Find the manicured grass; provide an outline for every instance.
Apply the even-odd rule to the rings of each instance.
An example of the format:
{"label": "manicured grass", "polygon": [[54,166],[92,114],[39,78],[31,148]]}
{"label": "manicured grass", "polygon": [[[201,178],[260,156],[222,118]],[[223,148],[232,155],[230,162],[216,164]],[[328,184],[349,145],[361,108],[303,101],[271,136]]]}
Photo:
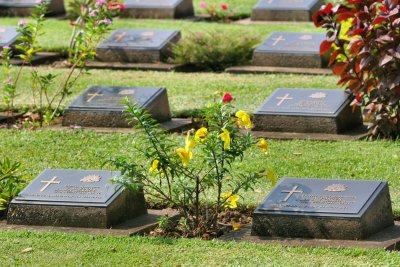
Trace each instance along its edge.
{"label": "manicured grass", "polygon": [[[231,92],[236,99],[235,104],[238,108],[243,109],[251,113],[277,88],[283,87],[292,88],[337,88],[336,84],[337,78],[333,76],[289,75],[276,74],[264,75],[238,75],[222,73],[182,73],[172,72],[168,73],[158,72],[124,71],[100,70],[91,70],[91,75],[83,77],[73,88],[73,93],[69,96],[64,104],[64,107],[86,88],[93,85],[134,86],[163,86],[167,88],[171,107],[174,114],[179,114],[186,110],[191,109],[199,108],[207,104],[210,100],[206,98],[218,91],[223,92]],[[26,69],[22,77],[21,83],[18,90],[17,105],[32,104],[31,94],[29,88],[29,69]],[[52,72],[59,74],[57,82],[61,80],[66,70],[42,67],[38,69],[43,73]]]}
{"label": "manicured grass", "polygon": [[[394,209],[400,212],[400,182],[398,178],[400,174],[400,141],[395,142],[383,141],[371,142],[365,141],[343,142],[283,141],[270,141],[270,155],[266,157],[255,148],[249,151],[244,162],[234,165],[237,172],[260,170],[270,166],[274,168],[279,178],[286,177],[319,178],[337,178],[361,180],[384,180],[389,182]],[[50,130],[26,131],[15,131],[2,129],[0,133],[0,155],[7,155],[13,159],[24,162],[29,177],[33,178],[46,168],[87,169],[100,169],[104,161],[95,154],[125,155],[137,160],[143,160],[142,155],[132,150],[133,134],[99,134],[89,131],[64,131]],[[270,190],[272,185],[266,180],[255,186],[255,192],[248,192],[243,194],[242,204],[254,206],[258,205]],[[193,164],[202,164],[196,161],[196,153],[194,153]],[[177,136],[179,142],[183,142],[182,136]],[[108,165],[106,169],[114,167]]]}
{"label": "manicured grass", "polygon": [[[297,247],[285,247],[277,245],[262,245],[258,244],[209,241],[178,239],[168,239],[137,237],[96,237],[80,234],[41,233],[21,232],[0,232],[0,247],[3,252],[0,256],[0,263],[4,266],[120,266],[398,266],[400,262],[399,252],[389,252],[381,250],[347,249],[309,248]],[[25,248],[32,248],[32,252],[22,253]]]}
{"label": "manicured grass", "polygon": [[[322,32],[322,30],[315,28],[313,24],[308,22],[302,23],[293,23],[287,22],[273,23],[266,25],[244,25],[228,24],[204,22],[193,22],[185,20],[147,20],[125,19],[116,19],[113,27],[116,29],[121,28],[134,28],[157,29],[174,29],[181,30],[183,36],[191,32],[204,31],[233,32],[241,31],[247,35],[255,35],[259,36],[263,39],[271,33],[275,31],[298,32]],[[62,20],[50,19],[45,23],[44,30],[44,34],[40,39],[40,44],[45,51],[66,51],[69,44],[69,37],[72,31],[72,27],[69,24],[69,20]],[[0,25],[16,25],[21,18],[0,18]]]}

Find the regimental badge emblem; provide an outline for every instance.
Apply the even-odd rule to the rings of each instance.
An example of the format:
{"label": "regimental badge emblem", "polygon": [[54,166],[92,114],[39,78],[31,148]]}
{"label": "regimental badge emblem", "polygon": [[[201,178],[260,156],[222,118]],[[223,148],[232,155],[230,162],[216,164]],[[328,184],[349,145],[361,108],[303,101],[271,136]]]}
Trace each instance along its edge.
{"label": "regimental badge emblem", "polygon": [[117,94],[122,95],[133,95],[135,92],[135,90],[131,89],[124,89],[126,90],[122,90]]}
{"label": "regimental badge emblem", "polygon": [[93,174],[89,175],[88,175],[81,179],[80,181],[86,183],[92,183],[99,182],[101,180],[101,176]]}
{"label": "regimental badge emblem", "polygon": [[349,188],[346,185],[342,184],[334,184],[330,185],[324,189],[325,191],[332,192],[343,192],[347,190]]}
{"label": "regimental badge emblem", "polygon": [[301,40],[305,40],[303,41],[312,40],[313,39],[312,35],[302,35],[302,36],[298,38]]}
{"label": "regimental badge emblem", "polygon": [[326,93],[320,92],[316,92],[318,93],[315,93],[309,96],[311,98],[315,99],[319,99],[326,98]]}

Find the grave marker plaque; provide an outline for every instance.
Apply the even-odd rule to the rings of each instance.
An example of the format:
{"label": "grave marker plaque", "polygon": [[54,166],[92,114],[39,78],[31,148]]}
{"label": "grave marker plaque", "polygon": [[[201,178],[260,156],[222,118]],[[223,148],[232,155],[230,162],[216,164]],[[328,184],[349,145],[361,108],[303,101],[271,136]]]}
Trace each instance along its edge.
{"label": "grave marker plaque", "polygon": [[[0,0],[0,16],[30,16],[32,13],[32,9],[37,5],[36,0]],[[50,2],[48,9],[50,15],[65,14],[64,0],[47,0],[47,2]]]}
{"label": "grave marker plaque", "polygon": [[125,220],[147,213],[143,192],[134,194],[120,186],[113,185],[109,179],[121,174],[117,172],[93,170],[66,170],[48,169],[43,172],[28,185],[11,203],[7,218],[8,224],[41,225],[75,227],[102,228],[108,228]]}
{"label": "grave marker plaque", "polygon": [[142,18],[167,19],[181,18],[194,16],[194,11],[193,4],[192,0],[126,0],[125,4],[126,8],[122,13],[121,16],[125,17]]}
{"label": "grave marker plaque", "polygon": [[388,186],[387,182],[379,181],[365,181],[317,179],[283,178],[253,213],[253,220],[252,235],[280,237],[291,237],[358,240],[364,239],[394,224]]}
{"label": "grave marker plaque", "polygon": [[257,4],[252,11],[251,19],[255,21],[312,21],[312,14],[318,10],[324,3],[324,0],[260,0]]}
{"label": "grave marker plaque", "polygon": [[172,30],[131,29],[119,29],[111,34],[108,38],[97,47],[97,52],[96,56],[97,60],[107,62],[118,62],[141,63],[151,63],[165,61],[171,54],[171,49],[172,45],[178,42],[181,36],[180,31]]}
{"label": "grave marker plaque", "polygon": [[92,127],[132,127],[128,123],[123,113],[123,106],[121,102],[124,97],[131,99],[131,103],[136,103],[140,106],[145,108],[158,122],[163,122],[171,120],[171,116],[166,88],[156,87],[119,87],[97,86],[91,86],[68,106],[64,112],[63,125],[65,126],[76,125]]}
{"label": "grave marker plaque", "polygon": [[0,49],[1,51],[4,46],[8,46],[13,47],[18,41],[17,39],[21,34],[17,32],[17,27],[9,26],[0,26]]}
{"label": "grave marker plaque", "polygon": [[253,130],[258,131],[287,132],[314,133],[322,133],[337,134],[362,126],[362,117],[360,107],[357,107],[354,112],[350,104],[353,97],[343,90],[298,89],[293,89],[279,88],[260,106],[254,114],[253,126]]}
{"label": "grave marker plaque", "polygon": [[320,45],[326,38],[325,34],[313,33],[299,33],[277,32],[273,32],[254,52],[252,63],[253,65],[262,66],[285,67],[312,68],[320,68],[325,66],[327,60],[326,56],[322,57],[320,55]]}

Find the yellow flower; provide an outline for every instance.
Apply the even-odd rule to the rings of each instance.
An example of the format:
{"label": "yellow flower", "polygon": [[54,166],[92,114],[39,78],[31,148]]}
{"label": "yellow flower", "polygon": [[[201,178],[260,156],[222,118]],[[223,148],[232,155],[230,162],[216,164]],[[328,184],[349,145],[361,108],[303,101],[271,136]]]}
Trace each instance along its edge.
{"label": "yellow flower", "polygon": [[251,127],[251,123],[250,116],[245,112],[241,110],[237,112],[236,112],[235,116],[238,118],[237,121],[238,125],[241,127],[245,127],[246,129],[250,129]]}
{"label": "yellow flower", "polygon": [[237,195],[233,195],[232,192],[233,191],[227,191],[226,193],[221,195],[222,201],[224,201],[224,206],[227,208],[237,208],[237,201],[241,198]]}
{"label": "yellow flower", "polygon": [[190,160],[192,157],[192,153],[191,151],[184,148],[179,148],[175,151],[182,160],[183,167],[188,165]]}
{"label": "yellow flower", "polygon": [[191,140],[191,131],[188,131],[185,142],[185,150],[189,151],[193,149],[195,147],[196,143],[192,138]]}
{"label": "yellow flower", "polygon": [[242,227],[243,226],[239,223],[233,222],[232,225],[233,230],[236,231],[240,230]]}
{"label": "yellow flower", "polygon": [[267,141],[263,138],[260,138],[258,145],[257,143],[257,147],[258,147],[264,152],[267,154],[268,150],[268,145]]}
{"label": "yellow flower", "polygon": [[150,173],[154,173],[158,172],[158,168],[159,160],[157,160],[157,159],[153,161],[152,164],[151,168],[149,170]]}
{"label": "yellow flower", "polygon": [[198,141],[205,138],[207,136],[208,132],[207,128],[203,127],[199,129],[198,129],[195,134],[195,141]]}
{"label": "yellow flower", "polygon": [[221,134],[220,135],[221,140],[224,142],[224,149],[230,149],[230,146],[231,140],[229,131],[224,128],[222,128],[223,133]]}

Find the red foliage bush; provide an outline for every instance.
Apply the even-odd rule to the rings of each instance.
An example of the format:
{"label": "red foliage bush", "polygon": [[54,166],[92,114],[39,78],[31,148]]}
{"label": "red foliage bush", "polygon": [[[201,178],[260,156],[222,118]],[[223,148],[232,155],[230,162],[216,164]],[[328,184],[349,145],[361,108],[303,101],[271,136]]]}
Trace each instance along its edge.
{"label": "red foliage bush", "polygon": [[[357,105],[362,104],[366,109],[371,122],[370,129],[370,134],[381,137],[390,138],[400,137],[400,114],[399,110],[400,100],[400,0],[345,0],[336,6],[329,4],[321,7],[313,16],[314,24],[318,27],[327,28],[327,38],[321,45],[320,49],[321,55],[332,49],[332,53],[329,62],[334,74],[340,77],[338,84],[344,86],[353,92],[356,97],[352,104]],[[347,23],[349,27],[344,27]]]}

